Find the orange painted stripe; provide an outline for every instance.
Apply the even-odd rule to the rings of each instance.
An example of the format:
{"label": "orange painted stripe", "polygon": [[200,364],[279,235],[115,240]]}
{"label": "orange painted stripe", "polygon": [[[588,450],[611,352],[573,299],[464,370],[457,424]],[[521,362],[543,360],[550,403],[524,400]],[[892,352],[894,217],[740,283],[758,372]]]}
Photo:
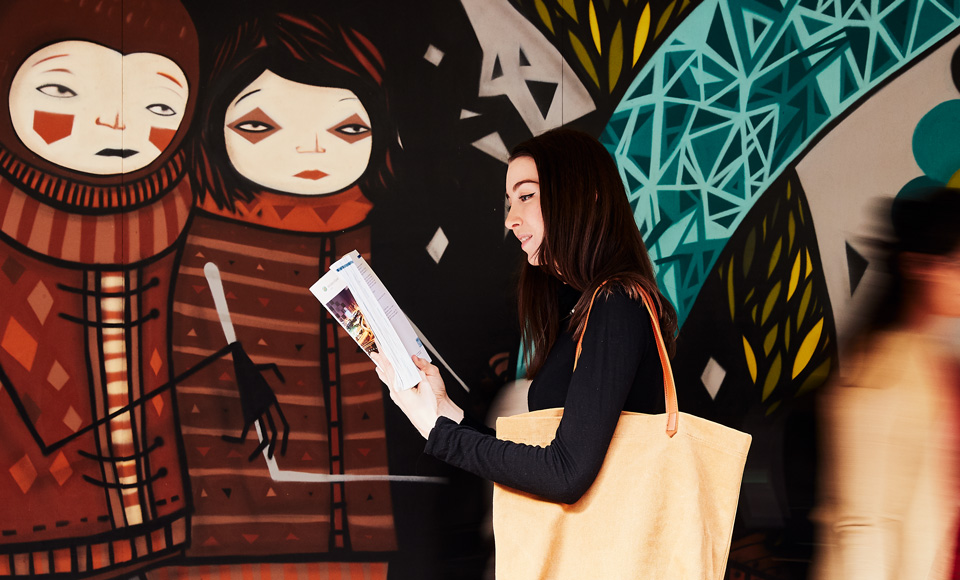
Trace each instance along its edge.
{"label": "orange painted stripe", "polygon": [[132,560],[132,547],[129,539],[119,540],[113,542],[114,562],[119,563],[126,562]]}

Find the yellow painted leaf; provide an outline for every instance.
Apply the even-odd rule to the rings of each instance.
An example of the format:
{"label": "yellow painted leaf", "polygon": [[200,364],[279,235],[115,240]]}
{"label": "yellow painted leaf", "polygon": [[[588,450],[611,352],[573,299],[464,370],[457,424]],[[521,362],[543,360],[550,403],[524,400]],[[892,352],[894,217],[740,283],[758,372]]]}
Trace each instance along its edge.
{"label": "yellow painted leaf", "polygon": [[756,288],[751,288],[744,300],[744,305],[748,304],[750,300],[753,296],[755,292]]}
{"label": "yellow painted leaf", "polygon": [[648,38],[651,18],[651,13],[650,4],[646,3],[637,26],[633,48],[633,53],[632,64],[634,67],[637,63]]}
{"label": "yellow painted leaf", "polygon": [[764,340],[764,349],[765,357],[769,355],[776,341],[778,333],[779,325],[775,325],[767,334]]}
{"label": "yellow painted leaf", "polygon": [[548,9],[542,0],[535,0],[535,5],[537,12],[541,19],[553,35],[555,32],[551,17]]}
{"label": "yellow painted leaf", "polygon": [[799,281],[801,262],[801,254],[798,253],[795,260],[791,273],[788,288],[787,300],[789,301],[795,290]]}
{"label": "yellow painted leaf", "polygon": [[733,267],[734,263],[732,258],[731,258],[728,269],[727,284],[728,297],[731,320],[734,320],[735,312],[735,297],[734,290]]}
{"label": "yellow painted leaf", "polygon": [[768,267],[768,272],[767,277],[769,278],[772,274],[779,260],[781,254],[783,237],[778,239],[772,252]]}
{"label": "yellow painted leaf", "polygon": [[608,54],[609,70],[609,92],[613,92],[620,75],[622,69],[623,57],[623,39],[622,22],[618,22],[611,40],[610,49]]}
{"label": "yellow painted leaf", "polygon": [[796,393],[798,397],[820,386],[825,382],[829,375],[831,365],[831,361],[829,358],[815,369],[805,380]]}
{"label": "yellow painted leaf", "polygon": [[812,289],[812,283],[808,281],[805,287],[803,296],[802,296],[798,311],[796,323],[796,329],[798,330],[806,314],[806,311],[811,297]]}
{"label": "yellow painted leaf", "polygon": [[812,272],[812,262],[810,256],[809,250],[806,250],[806,269],[804,277],[807,278]]}
{"label": "yellow painted leaf", "polygon": [[791,334],[790,327],[790,319],[789,315],[786,319],[784,329],[784,338],[785,352],[790,352],[790,338]]}
{"label": "yellow painted leaf", "polygon": [[786,192],[786,197],[788,200],[791,199],[792,193],[792,184],[789,180],[787,183]]}
{"label": "yellow painted leaf", "polygon": [[778,400],[771,404],[769,408],[766,410],[765,415],[768,416],[775,412],[777,408],[778,408],[781,402],[781,401]]}
{"label": "yellow painted leaf", "polygon": [[761,400],[765,401],[774,390],[781,378],[782,362],[780,353],[778,353],[773,362],[768,372],[764,382]]}
{"label": "yellow painted leaf", "polygon": [[579,23],[574,0],[557,0],[560,5],[574,21],[574,22]]}
{"label": "yellow painted leaf", "polygon": [[760,324],[764,325],[779,297],[781,290],[781,282],[777,282],[768,294],[764,304]]}
{"label": "yellow painted leaf", "polygon": [[757,321],[757,319],[758,305],[754,305],[754,306],[751,313],[752,315],[752,320],[755,324]]}
{"label": "yellow painted leaf", "polygon": [[665,26],[671,15],[676,3],[676,0],[672,0],[667,6],[664,10],[659,19],[654,36],[656,39],[660,34]]}
{"label": "yellow painted leaf", "polygon": [[814,326],[802,341],[796,355],[792,372],[792,378],[796,378],[805,367],[811,359],[820,340],[823,326],[823,318],[821,318]]}
{"label": "yellow painted leaf", "polygon": [[803,210],[803,206],[802,204],[798,204],[798,213],[800,218],[801,224],[805,224],[805,215]]}
{"label": "yellow painted leaf", "polygon": [[599,88],[599,81],[593,64],[584,46],[578,38],[570,30],[569,35],[572,47],[579,60],[589,76],[596,86]]}
{"label": "yellow painted leaf", "polygon": [[757,370],[756,358],[753,350],[745,336],[742,337],[745,359],[752,381],[756,384]]}
{"label": "yellow painted leaf", "polygon": [[750,270],[755,253],[756,247],[756,236],[757,230],[754,228],[750,230],[745,243],[744,253],[743,274],[745,278]]}
{"label": "yellow painted leaf", "polygon": [[597,50],[598,54],[602,54],[601,42],[599,26],[597,19],[595,7],[593,0],[590,0],[588,11],[590,28],[594,43]]}
{"label": "yellow painted leaf", "polygon": [[794,240],[796,227],[795,226],[795,220],[792,212],[788,216],[788,233],[789,239],[788,250],[792,250],[792,245]]}
{"label": "yellow painted leaf", "polygon": [[766,236],[767,228],[767,219],[765,216],[762,222],[762,240],[765,240]]}

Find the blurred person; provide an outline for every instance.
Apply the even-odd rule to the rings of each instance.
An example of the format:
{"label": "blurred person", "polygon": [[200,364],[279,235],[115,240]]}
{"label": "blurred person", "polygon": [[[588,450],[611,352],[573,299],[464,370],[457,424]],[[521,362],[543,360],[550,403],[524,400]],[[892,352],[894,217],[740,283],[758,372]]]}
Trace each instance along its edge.
{"label": "blurred person", "polygon": [[854,341],[845,368],[825,390],[821,403],[823,460],[820,505],[815,516],[820,526],[820,543],[812,577],[820,580],[949,579],[957,556],[957,521],[960,481],[957,477],[958,424],[960,375],[956,349],[942,339],[942,327],[960,314],[960,189],[939,188],[896,198],[891,207],[893,237],[888,256],[888,280],[874,311]]}

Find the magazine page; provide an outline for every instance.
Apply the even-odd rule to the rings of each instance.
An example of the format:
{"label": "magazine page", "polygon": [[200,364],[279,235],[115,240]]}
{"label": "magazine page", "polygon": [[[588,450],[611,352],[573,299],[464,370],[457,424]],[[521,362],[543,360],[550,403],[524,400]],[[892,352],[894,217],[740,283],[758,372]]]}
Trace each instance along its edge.
{"label": "magazine page", "polygon": [[405,389],[415,387],[420,381],[419,372],[406,352],[396,332],[390,325],[389,320],[356,271],[350,261],[343,263],[338,262],[337,269],[333,268],[312,286],[310,290],[345,330],[368,355],[372,352],[380,352],[390,360],[398,377],[398,384]]}
{"label": "magazine page", "polygon": [[428,361],[432,362],[429,352],[421,341],[409,320],[386,288],[370,267],[358,252],[354,250],[347,255],[354,264],[389,320],[391,325],[396,331],[408,355],[415,355]]}

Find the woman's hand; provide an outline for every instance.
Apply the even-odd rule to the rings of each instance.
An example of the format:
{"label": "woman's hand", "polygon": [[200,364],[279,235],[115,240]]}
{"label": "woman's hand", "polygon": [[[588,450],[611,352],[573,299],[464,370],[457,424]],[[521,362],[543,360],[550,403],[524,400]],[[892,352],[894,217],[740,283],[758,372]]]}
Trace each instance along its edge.
{"label": "woman's hand", "polygon": [[388,387],[391,398],[404,413],[424,438],[428,438],[439,416],[445,416],[458,423],[463,419],[463,412],[448,396],[438,368],[425,360],[415,356],[411,358],[420,371],[421,381],[415,388],[401,390],[396,383],[396,375],[392,366],[385,356],[379,353],[371,353],[371,358],[376,363],[378,376]]}

